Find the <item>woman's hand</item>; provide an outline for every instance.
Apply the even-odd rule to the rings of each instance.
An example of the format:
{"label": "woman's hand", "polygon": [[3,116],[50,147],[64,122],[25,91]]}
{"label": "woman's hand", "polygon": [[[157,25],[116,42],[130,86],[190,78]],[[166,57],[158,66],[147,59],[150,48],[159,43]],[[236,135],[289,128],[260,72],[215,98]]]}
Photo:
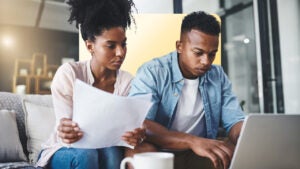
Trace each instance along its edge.
{"label": "woman's hand", "polygon": [[145,128],[137,128],[132,131],[125,132],[122,137],[122,141],[123,140],[128,143],[128,144],[132,146],[136,146],[144,141],[146,137],[145,130],[146,132]]}
{"label": "woman's hand", "polygon": [[70,144],[75,142],[82,138],[83,134],[80,130],[77,123],[74,122],[70,119],[66,118],[62,118],[58,127],[58,135],[62,140],[65,143]]}

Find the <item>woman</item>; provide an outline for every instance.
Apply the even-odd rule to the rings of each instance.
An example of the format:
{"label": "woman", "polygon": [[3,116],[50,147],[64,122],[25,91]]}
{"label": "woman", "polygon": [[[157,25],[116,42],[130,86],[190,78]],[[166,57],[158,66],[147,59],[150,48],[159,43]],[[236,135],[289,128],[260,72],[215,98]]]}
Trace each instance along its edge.
{"label": "woman", "polygon": [[[118,168],[123,157],[123,150],[119,147],[115,147],[99,149],[83,149],[69,148],[62,146],[65,144],[70,144],[75,142],[82,138],[83,134],[77,124],[72,121],[72,105],[73,87],[75,79],[79,79],[99,89],[118,95],[126,96],[128,94],[132,77],[129,73],[119,70],[125,58],[126,52],[126,38],[125,34],[126,28],[130,26],[132,17],[131,12],[131,7],[134,6],[132,0],[69,0],[71,14],[69,20],[71,23],[75,20],[77,29],[79,27],[87,48],[92,56],[91,60],[73,63],[68,63],[63,65],[58,69],[52,82],[51,89],[56,117],[57,130],[43,147],[37,166],[62,169],[77,168],[75,169],[104,168],[113,169]],[[136,146],[139,142],[138,140],[143,140],[145,133],[144,129],[138,128],[131,132],[127,132],[123,135],[122,139],[132,146]]]}

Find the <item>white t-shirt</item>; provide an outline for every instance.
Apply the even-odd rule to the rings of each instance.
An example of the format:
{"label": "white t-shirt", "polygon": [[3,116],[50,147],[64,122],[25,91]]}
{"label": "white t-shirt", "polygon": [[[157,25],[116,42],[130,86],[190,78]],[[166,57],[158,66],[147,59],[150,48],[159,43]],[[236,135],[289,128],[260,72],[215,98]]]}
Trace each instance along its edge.
{"label": "white t-shirt", "polygon": [[172,122],[171,130],[183,132],[198,136],[205,136],[205,125],[203,103],[198,87],[199,87],[199,80],[198,78],[196,79],[184,79],[184,83],[180,97],[177,106],[176,112],[173,123]]}

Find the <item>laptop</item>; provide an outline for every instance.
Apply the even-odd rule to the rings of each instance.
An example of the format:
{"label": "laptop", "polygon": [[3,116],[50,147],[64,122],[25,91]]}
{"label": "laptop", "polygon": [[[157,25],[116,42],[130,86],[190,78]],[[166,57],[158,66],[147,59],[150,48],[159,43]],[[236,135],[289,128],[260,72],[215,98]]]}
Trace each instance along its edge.
{"label": "laptop", "polygon": [[300,169],[300,115],[258,114],[252,114],[247,116],[244,122],[238,142],[231,162],[230,169]]}

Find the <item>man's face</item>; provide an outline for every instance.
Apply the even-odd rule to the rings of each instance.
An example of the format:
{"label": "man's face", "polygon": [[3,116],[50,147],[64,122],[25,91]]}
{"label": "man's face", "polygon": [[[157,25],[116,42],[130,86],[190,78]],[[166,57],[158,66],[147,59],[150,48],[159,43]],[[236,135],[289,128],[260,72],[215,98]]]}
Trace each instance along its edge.
{"label": "man's face", "polygon": [[193,29],[189,32],[187,32],[182,35],[181,36],[181,40],[176,42],[176,47],[179,54],[179,65],[182,73],[184,77],[190,79],[194,79],[205,74],[210,68],[211,65],[215,58],[216,53],[218,49],[218,36],[206,34],[198,30],[194,29]]}

